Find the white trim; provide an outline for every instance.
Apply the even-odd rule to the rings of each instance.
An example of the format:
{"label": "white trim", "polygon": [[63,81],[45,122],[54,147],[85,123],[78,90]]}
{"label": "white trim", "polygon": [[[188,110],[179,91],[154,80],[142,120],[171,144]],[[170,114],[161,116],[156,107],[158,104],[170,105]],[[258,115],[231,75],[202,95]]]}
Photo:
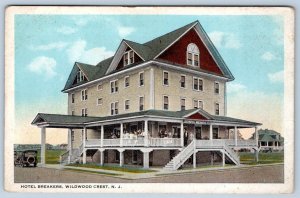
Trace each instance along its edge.
{"label": "white trim", "polygon": [[[135,55],[134,57],[135,52],[130,48],[132,47],[127,46],[132,50],[126,51],[123,53],[123,67],[125,67],[134,63],[135,61]],[[130,53],[133,53],[133,60],[131,63],[130,58]],[[125,56],[127,56],[128,60],[128,64],[125,64]]]}
{"label": "white trim", "polygon": [[[220,116],[220,103],[219,102],[215,102],[214,105],[214,114],[218,116],[219,114]],[[218,114],[216,114],[217,107],[216,109],[217,104],[218,106]]]}
{"label": "white trim", "polygon": [[[220,82],[216,81],[214,81],[214,93],[216,95],[220,95]],[[215,88],[216,84],[218,84],[218,93],[215,92],[216,90],[216,86]]]}
{"label": "white trim", "polygon": [[63,93],[67,93],[73,90],[75,90],[79,89],[83,87],[87,87],[96,83],[113,77],[118,76],[124,73],[131,72],[132,70],[136,70],[140,68],[146,67],[150,65],[155,64],[159,66],[163,66],[168,68],[178,70],[176,71],[181,71],[186,72],[191,74],[202,75],[207,77],[211,77],[225,81],[232,81],[232,80],[226,77],[222,77],[217,75],[207,73],[199,71],[192,70],[188,68],[181,67],[172,65],[173,64],[163,63],[156,60],[153,60],[151,61],[144,62],[134,67],[131,67],[124,70],[119,71],[115,73],[107,75],[102,77],[78,86],[64,90]]}
{"label": "white trim", "polygon": [[[169,86],[170,84],[170,76],[169,71],[165,70],[163,70],[162,73],[162,85],[165,86]],[[168,77],[167,81],[168,83],[169,84],[164,84],[164,78],[165,80],[164,76],[165,78],[165,73],[167,73]]]}
{"label": "white trim", "polygon": [[[138,108],[138,112],[143,111],[145,111],[145,96],[144,95],[140,95],[139,97]],[[143,110],[140,110],[141,103],[140,102],[140,98],[143,98]]]}
{"label": "white trim", "polygon": [[[130,100],[129,99],[125,99],[124,102],[124,111],[129,111],[130,110]],[[129,103],[129,108],[127,110],[126,107],[126,101],[128,101]]]}
{"label": "white trim", "polygon": [[[86,77],[88,81],[90,79],[88,77],[83,70],[77,62],[75,63],[76,65],[79,69],[79,72],[80,70],[83,74],[83,77]],[[76,81],[78,84],[77,79],[77,75],[78,71],[76,74]],[[80,81],[81,83],[81,80]]]}
{"label": "white trim", "polygon": [[[167,111],[170,109],[170,103],[169,96],[164,94],[163,96],[162,94],[162,110]],[[164,97],[167,97],[168,99],[168,109],[165,109],[164,106]]]}
{"label": "white trim", "polygon": [[87,87],[86,89],[82,89],[81,92],[81,101],[87,101],[88,100],[87,91]]}
{"label": "white trim", "polygon": [[182,108],[181,101],[182,100],[184,100],[184,108],[185,106],[184,110],[188,109],[185,107],[187,106],[186,103],[187,99],[186,101],[186,97],[180,97],[180,110],[182,110],[181,106]]}
{"label": "white trim", "polygon": [[75,93],[71,93],[71,104],[74,104],[75,102]]}
{"label": "white trim", "polygon": [[[103,99],[104,98],[97,98],[96,103],[97,106],[99,106],[103,105]],[[101,100],[102,102],[100,105],[99,100]]]}
{"label": "white trim", "polygon": [[[197,109],[202,109],[203,110],[204,108],[204,104],[203,100],[195,99],[196,98],[192,99],[193,104],[193,108],[195,108],[194,102],[196,101],[197,103]],[[199,107],[199,102],[202,102],[202,108]]]}
{"label": "white trim", "polygon": [[[145,86],[145,75],[144,70],[140,72],[139,71],[138,82],[139,87],[141,87]],[[141,80],[140,75],[143,74],[143,85],[140,84]]]}
{"label": "white trim", "polygon": [[88,116],[87,113],[87,108],[82,108],[81,111],[81,116],[83,117],[87,117]]}
{"label": "white trim", "polygon": [[[118,80],[119,79],[113,79],[115,80],[111,80],[109,84],[110,91],[108,92],[111,94],[118,93],[119,91],[119,84],[117,87],[118,87],[118,91],[116,91],[116,83]],[[114,84],[114,92],[112,92],[112,83],[111,85],[112,81]]]}
{"label": "white trim", "polygon": [[197,24],[199,23],[197,22],[195,22],[191,27],[182,34],[180,35],[182,36],[180,36],[169,45],[157,55],[152,59],[156,59],[158,57],[170,47],[180,39],[189,31]]}
{"label": "white trim", "polygon": [[155,97],[154,88],[155,90],[154,81],[155,83],[154,78],[155,78],[154,74],[154,70],[151,66],[150,71],[150,90],[149,88],[150,93],[149,94],[149,98],[150,102],[149,109],[154,109]]}
{"label": "white trim", "polygon": [[[180,84],[180,88],[183,89],[187,89],[187,78],[185,74],[180,74],[180,82],[179,80]],[[185,80],[184,83],[185,81],[185,85],[183,88],[181,85],[181,77],[184,77],[185,79]]]}
{"label": "white trim", "polygon": [[[186,63],[188,66],[199,67],[200,69],[200,51],[198,47],[195,43],[191,43],[187,46],[186,53]],[[193,45],[197,48],[198,53],[191,51],[188,50],[189,46],[190,46]],[[188,61],[188,56],[189,52],[192,56],[192,60],[191,58],[192,64],[189,64]],[[197,55],[198,57],[198,65],[193,64],[195,63],[195,59],[194,56]]]}
{"label": "white trim", "polygon": [[[128,75],[124,77],[124,88],[126,88],[130,87],[130,77],[129,75]],[[128,83],[129,85],[127,87],[126,84],[126,80],[128,77]]]}
{"label": "white trim", "polygon": [[224,84],[224,115],[227,116],[227,86],[225,81]]}
{"label": "white trim", "polygon": [[128,47],[133,51],[135,52],[133,53],[135,53],[144,61],[145,61],[142,56],[133,49],[124,39],[123,42],[125,42]]}
{"label": "white trim", "polygon": [[[98,83],[97,87],[97,91],[103,90],[103,83],[101,82],[99,83]],[[101,89],[99,89],[99,86],[101,86]]]}
{"label": "white trim", "polygon": [[[204,82],[203,78],[193,76],[192,83],[192,89],[193,91],[204,92]],[[194,79],[197,79],[198,86],[197,87],[198,89],[194,89]],[[199,83],[201,79],[202,83],[202,90],[200,90],[199,87],[200,83]]]}

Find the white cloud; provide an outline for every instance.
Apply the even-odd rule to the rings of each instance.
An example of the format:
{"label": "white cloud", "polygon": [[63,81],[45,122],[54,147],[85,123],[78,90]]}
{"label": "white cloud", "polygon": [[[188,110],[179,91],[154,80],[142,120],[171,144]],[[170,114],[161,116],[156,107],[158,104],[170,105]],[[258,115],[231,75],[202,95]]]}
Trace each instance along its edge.
{"label": "white cloud", "polygon": [[57,50],[61,50],[65,48],[68,44],[68,43],[60,41],[59,42],[55,42],[44,45],[33,46],[33,45],[29,47],[29,49],[34,51],[38,50],[41,51],[45,51],[54,49]]}
{"label": "white cloud", "polygon": [[123,38],[128,36],[135,31],[135,28],[131,27],[119,26],[117,26],[117,30],[120,37]]}
{"label": "white cloud", "polygon": [[41,75],[46,75],[47,79],[48,78],[52,77],[58,74],[55,71],[56,63],[55,59],[49,57],[43,56],[39,56],[32,60],[31,63],[29,63],[27,67],[31,72]]}
{"label": "white cloud", "polygon": [[114,55],[114,52],[106,50],[106,48],[104,47],[99,47],[88,49],[86,49],[87,44],[85,40],[77,40],[77,41],[73,43],[67,51],[68,57],[70,62],[72,63],[76,61],[77,61],[89,64],[95,65],[102,60],[111,56]]}
{"label": "white cloud", "polygon": [[268,61],[274,60],[278,58],[272,53],[270,52],[266,52],[261,55],[261,59]]}
{"label": "white cloud", "polygon": [[210,33],[209,32],[209,36],[213,43],[218,47],[222,48],[235,49],[239,49],[241,46],[241,44],[239,40],[235,34],[231,33],[222,32],[218,31],[214,31]]}
{"label": "white cloud", "polygon": [[269,73],[268,76],[270,82],[273,83],[280,83],[284,81],[284,71],[282,71],[284,70],[273,73]]}
{"label": "white cloud", "polygon": [[227,92],[229,93],[233,93],[242,91],[246,89],[246,86],[242,84],[238,83],[229,83],[227,87]]}
{"label": "white cloud", "polygon": [[66,34],[67,35],[72,34],[78,31],[76,30],[78,29],[66,26],[63,26],[59,28],[56,30],[58,33]]}

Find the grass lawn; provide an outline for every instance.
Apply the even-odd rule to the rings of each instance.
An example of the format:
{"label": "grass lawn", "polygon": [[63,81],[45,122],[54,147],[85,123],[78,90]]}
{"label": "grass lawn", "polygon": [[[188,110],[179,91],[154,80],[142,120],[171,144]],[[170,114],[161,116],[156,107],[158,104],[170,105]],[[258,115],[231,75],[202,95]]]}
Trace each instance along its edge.
{"label": "grass lawn", "polygon": [[[46,164],[59,164],[60,162],[60,155],[64,153],[65,152],[67,151],[65,150],[46,150]],[[37,153],[38,162],[40,162],[40,150],[38,150],[38,155]]]}
{"label": "grass lawn", "polygon": [[255,162],[255,154],[253,153],[244,152],[240,152],[239,154],[240,156],[240,160],[241,164],[255,165],[256,164],[266,164],[279,163],[283,163],[284,161],[284,153],[282,152],[264,153],[259,152],[259,162]]}
{"label": "grass lawn", "polygon": [[81,167],[90,168],[98,169],[109,170],[125,172],[132,173],[140,173],[157,172],[154,170],[148,170],[140,168],[128,167],[111,166],[102,166],[95,164],[72,164],[67,166]]}
{"label": "grass lawn", "polygon": [[89,170],[82,170],[70,168],[65,168],[63,169],[77,172],[79,172],[94,173],[104,175],[115,176],[119,176],[123,174],[108,173],[104,172],[93,171]]}

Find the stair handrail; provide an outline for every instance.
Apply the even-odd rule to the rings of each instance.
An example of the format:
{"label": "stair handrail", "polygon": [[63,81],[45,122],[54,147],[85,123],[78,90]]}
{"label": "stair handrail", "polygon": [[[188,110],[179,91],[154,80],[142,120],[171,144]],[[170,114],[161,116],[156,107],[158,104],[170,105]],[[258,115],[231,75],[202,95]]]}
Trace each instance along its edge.
{"label": "stair handrail", "polygon": [[69,155],[69,150],[67,150],[67,151],[61,154],[60,157],[60,164],[61,164],[65,163],[68,159]]}
{"label": "stair handrail", "polygon": [[235,160],[238,165],[240,160],[240,159],[239,155],[230,148],[226,142],[224,142],[224,150]]}
{"label": "stair handrail", "polygon": [[173,159],[173,170],[176,170],[178,165],[180,166],[183,161],[183,164],[186,159],[184,158],[188,158],[185,156],[188,156],[192,150],[193,151],[195,148],[195,140],[192,140],[192,142],[176,155]]}

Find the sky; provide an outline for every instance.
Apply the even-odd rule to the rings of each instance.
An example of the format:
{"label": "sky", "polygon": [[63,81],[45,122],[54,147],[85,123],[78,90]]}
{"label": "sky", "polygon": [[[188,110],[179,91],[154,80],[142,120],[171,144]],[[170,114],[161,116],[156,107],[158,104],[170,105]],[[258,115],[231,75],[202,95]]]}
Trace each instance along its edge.
{"label": "sky", "polygon": [[[234,15],[230,16],[216,15],[179,15],[142,15],[138,16],[130,15],[16,15],[15,20],[15,129],[15,143],[40,143],[40,129],[30,124],[38,112],[67,114],[67,94],[61,92],[70,73],[75,61],[91,64],[96,64],[102,60],[113,55],[123,38],[141,43],[147,41],[199,19],[199,21],[216,47],[234,76],[235,80],[227,84],[227,116],[264,123],[261,127],[275,130],[283,134],[282,125],[284,82],[283,74],[284,66],[283,17],[276,15]],[[47,142],[54,144],[67,142],[67,130],[47,129]],[[251,136],[246,133],[245,138]]]}

